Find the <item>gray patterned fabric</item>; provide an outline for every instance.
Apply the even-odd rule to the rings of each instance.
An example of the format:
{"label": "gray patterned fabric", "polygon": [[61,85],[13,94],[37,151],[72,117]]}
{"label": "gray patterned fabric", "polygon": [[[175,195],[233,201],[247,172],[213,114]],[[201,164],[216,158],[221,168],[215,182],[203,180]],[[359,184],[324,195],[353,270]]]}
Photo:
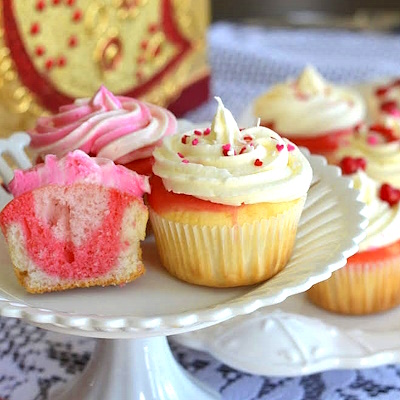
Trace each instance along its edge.
{"label": "gray patterned fabric", "polygon": [[[306,30],[299,31],[269,30],[220,23],[212,27],[209,34],[210,50],[210,60],[213,71],[212,92],[222,97],[226,106],[238,116],[254,97],[263,92],[268,86],[289,76],[295,75],[307,64],[314,64],[328,79],[343,83],[350,83],[400,74],[400,36],[392,35]],[[255,376],[240,372],[220,363],[211,356],[173,344],[174,354],[185,369],[220,392],[225,400],[355,400],[362,399],[391,400],[400,399],[400,364],[364,370],[331,371],[298,378],[278,378]],[[82,371],[93,351],[95,340],[51,333],[14,319],[0,318],[0,398],[12,400],[46,400],[50,391],[63,385]],[[215,102],[211,101],[186,116],[195,121],[209,120],[215,109]]]}

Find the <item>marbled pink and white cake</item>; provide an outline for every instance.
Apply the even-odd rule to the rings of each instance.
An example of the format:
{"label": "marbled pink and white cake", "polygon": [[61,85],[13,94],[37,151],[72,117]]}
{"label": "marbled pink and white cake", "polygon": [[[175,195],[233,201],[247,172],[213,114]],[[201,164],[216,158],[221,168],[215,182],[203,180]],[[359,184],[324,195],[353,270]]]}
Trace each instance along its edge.
{"label": "marbled pink and white cake", "polygon": [[143,194],[149,191],[149,179],[103,158],[91,158],[82,151],[77,150],[60,159],[53,155],[45,156],[45,162],[27,171],[16,171],[14,179],[8,187],[15,197],[0,214],[0,225],[9,247],[10,256],[18,279],[28,292],[39,293],[79,287],[118,285],[132,281],[144,273],[144,268],[141,258],[140,241],[144,239],[148,213],[142,199]]}
{"label": "marbled pink and white cake", "polygon": [[42,160],[46,154],[54,154],[58,157],[62,157],[71,151],[79,149],[92,156],[108,158],[117,164],[121,164],[141,174],[150,175],[153,162],[152,152],[161,142],[164,137],[176,133],[177,127],[176,117],[169,111],[156,105],[140,101],[129,97],[115,96],[103,86],[91,99],[79,99],[69,105],[60,107],[59,112],[54,115],[39,118],[35,128],[29,132],[31,139],[31,147],[37,157]]}

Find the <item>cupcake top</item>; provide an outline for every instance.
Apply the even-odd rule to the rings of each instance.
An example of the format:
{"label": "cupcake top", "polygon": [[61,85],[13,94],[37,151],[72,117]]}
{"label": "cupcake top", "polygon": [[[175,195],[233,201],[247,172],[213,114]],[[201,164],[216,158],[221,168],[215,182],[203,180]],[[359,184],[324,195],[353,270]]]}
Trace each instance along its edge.
{"label": "cupcake top", "polygon": [[58,160],[55,155],[47,155],[44,162],[28,170],[16,170],[14,178],[10,183],[8,187],[12,194],[16,197],[40,187],[50,185],[70,185],[81,182],[96,184],[117,189],[121,191],[140,198],[145,192],[150,193],[148,177],[140,175],[122,166],[115,165],[111,160],[103,158],[96,158],[90,157],[79,149]]}
{"label": "cupcake top", "polygon": [[365,107],[361,96],[349,88],[337,86],[327,82],[313,67],[307,66],[296,80],[291,80],[274,86],[266,93],[256,100],[253,111],[256,116],[261,118],[263,124],[272,124],[273,128],[281,134],[291,136],[317,136],[340,130],[353,128],[361,122],[365,115]]}
{"label": "cupcake top", "polygon": [[368,97],[368,102],[369,110],[372,120],[375,121],[386,124],[400,124],[400,79],[396,79],[387,83],[379,85],[373,87]]}
{"label": "cupcake top", "polygon": [[43,158],[47,154],[54,154],[58,157],[62,157],[71,151],[79,149],[90,155],[107,158],[121,164],[125,164],[135,160],[146,158],[151,156],[155,146],[159,145],[163,137],[176,133],[177,122],[173,114],[163,108],[131,98],[113,95],[103,85],[91,99],[78,99],[73,104],[60,107],[58,114],[39,118],[35,128],[29,132],[31,139],[31,147],[36,155]]}
{"label": "cupcake top", "polygon": [[365,125],[361,127],[359,131],[351,138],[346,146],[338,150],[337,155],[338,159],[348,156],[355,158],[362,158],[366,160],[367,165],[366,170],[369,176],[380,182],[387,182],[397,187],[400,187],[400,128],[395,126],[391,127],[378,124],[374,124],[369,126]]}
{"label": "cupcake top", "polygon": [[283,202],[300,198],[307,193],[312,179],[312,170],[308,161],[295,145],[267,128],[259,126],[243,130],[239,129],[231,113],[223,105],[221,99],[217,98],[218,108],[211,127],[203,131],[195,130],[165,138],[162,145],[154,151],[155,163],[153,167],[153,173],[161,178],[166,189],[175,193],[189,195],[216,203],[236,206],[264,202]]}
{"label": "cupcake top", "polygon": [[367,204],[366,213],[369,220],[369,224],[366,230],[366,238],[360,244],[360,251],[365,251],[383,247],[400,240],[400,209],[398,203],[400,199],[400,190],[394,188],[387,184],[382,184],[369,177],[363,170],[363,168],[359,168],[355,173],[351,174],[354,183],[354,187],[361,191],[360,200]]}

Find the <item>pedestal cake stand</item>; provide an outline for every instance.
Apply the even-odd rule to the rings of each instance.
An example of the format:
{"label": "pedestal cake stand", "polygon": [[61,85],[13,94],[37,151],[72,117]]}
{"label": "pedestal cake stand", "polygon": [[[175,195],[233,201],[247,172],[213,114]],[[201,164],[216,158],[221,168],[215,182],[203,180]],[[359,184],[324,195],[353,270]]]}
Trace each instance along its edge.
{"label": "pedestal cake stand", "polygon": [[[261,308],[280,303],[290,296],[303,292],[316,283],[328,278],[332,272],[345,265],[346,259],[357,251],[358,244],[363,237],[363,229],[367,222],[362,213],[363,205],[357,199],[357,192],[352,189],[350,180],[340,177],[339,168],[328,166],[322,157],[309,156],[314,172],[314,180],[300,221],[295,249],[290,261],[285,269],[267,282],[255,286],[230,289],[217,289],[194,286],[175,279],[163,269],[158,258],[153,236],[142,243],[144,264],[147,270],[145,276],[123,287],[115,287],[80,289],[40,295],[30,295],[18,284],[14,275],[4,240],[0,239],[0,315],[19,318],[46,329],[58,332],[98,338],[98,343],[88,366],[80,378],[58,393],[52,393],[51,400],[156,400],[218,399],[219,395],[196,382],[182,370],[173,357],[166,341],[166,336],[196,330],[213,325],[237,316],[251,313]],[[0,143],[0,153],[23,147],[24,134]],[[1,189],[0,202],[5,205],[11,198]],[[1,168],[3,179],[8,180],[7,173]],[[12,153],[17,162],[22,163],[17,154]]]}

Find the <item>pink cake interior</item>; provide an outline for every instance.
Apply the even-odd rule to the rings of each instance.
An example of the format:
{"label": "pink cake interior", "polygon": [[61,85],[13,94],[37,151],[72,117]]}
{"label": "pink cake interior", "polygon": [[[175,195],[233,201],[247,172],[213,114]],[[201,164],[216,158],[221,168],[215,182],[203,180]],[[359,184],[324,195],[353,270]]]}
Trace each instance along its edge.
{"label": "pink cake interior", "polygon": [[142,199],[137,199],[116,189],[92,184],[78,184],[66,187],[58,186],[48,186],[26,193],[12,201],[3,211],[0,215],[0,225],[6,235],[6,228],[15,225],[20,227],[28,256],[42,271],[54,277],[73,279],[93,278],[103,275],[116,265],[119,253],[129,243],[121,243],[120,232],[124,212],[127,206],[134,201],[142,203]]}

